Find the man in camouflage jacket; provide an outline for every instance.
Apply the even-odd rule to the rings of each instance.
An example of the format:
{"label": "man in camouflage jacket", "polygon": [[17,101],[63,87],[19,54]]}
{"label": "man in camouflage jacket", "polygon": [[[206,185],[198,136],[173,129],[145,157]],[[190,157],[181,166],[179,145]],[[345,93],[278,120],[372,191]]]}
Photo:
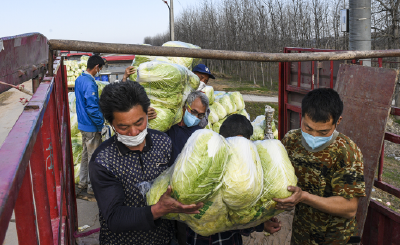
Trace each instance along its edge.
{"label": "man in camouflage jacket", "polygon": [[290,210],[296,206],[292,235],[292,244],[346,244],[350,237],[357,233],[357,225],[355,217],[357,210],[359,198],[365,196],[365,187],[363,171],[363,161],[361,151],[351,139],[335,130],[342,118],[343,103],[335,90],[323,88],[310,91],[302,101],[302,116],[301,129],[292,130],[288,132],[282,140],[294,167],[298,181],[298,187],[287,187],[293,193],[291,197],[284,199],[275,199],[278,209]]}

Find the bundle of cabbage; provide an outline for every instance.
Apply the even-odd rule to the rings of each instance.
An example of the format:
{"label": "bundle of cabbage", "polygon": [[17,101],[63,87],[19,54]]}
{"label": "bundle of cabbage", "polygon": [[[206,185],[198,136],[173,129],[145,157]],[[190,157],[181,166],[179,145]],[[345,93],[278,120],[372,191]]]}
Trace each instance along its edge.
{"label": "bundle of cabbage", "polygon": [[[193,67],[200,63],[200,58],[179,57],[167,57],[171,63],[178,64],[184,66],[190,70],[192,70]],[[201,49],[199,46],[188,43],[183,42],[179,41],[168,41],[161,46],[166,47],[171,47],[188,48]]]}
{"label": "bundle of cabbage", "polygon": [[182,94],[184,90],[187,80],[188,72],[184,67],[178,65],[165,62],[153,61],[141,64],[138,69],[138,77],[137,81],[145,88],[147,94],[152,102],[156,102],[163,105],[166,108],[174,109],[182,104]]}
{"label": "bundle of cabbage", "polygon": [[138,77],[137,81],[144,87],[148,96],[151,101],[151,106],[155,108],[158,115],[157,118],[149,121],[150,128],[162,131],[166,131],[173,125],[181,121],[182,117],[182,110],[183,104],[186,100],[188,95],[198,87],[200,82],[198,76],[184,67],[180,65],[159,61],[154,61],[141,64],[138,70]]}
{"label": "bundle of cabbage", "polygon": [[208,97],[209,101],[209,105],[212,105],[214,102],[215,97],[214,94],[214,90],[212,86],[206,86],[200,91],[204,92],[207,97]]}
{"label": "bundle of cabbage", "polygon": [[228,93],[224,93],[226,94],[216,96],[215,98],[215,102],[217,102],[221,104],[224,108],[226,111],[228,115],[232,114],[237,111],[236,104],[232,102],[232,101]]}
{"label": "bundle of cabbage", "polygon": [[191,135],[182,151],[175,162],[174,171],[172,175],[172,186],[174,195],[178,201],[184,204],[189,204],[201,202],[208,198],[221,187],[222,182],[221,182],[225,167],[226,162],[228,158],[227,144],[224,138],[218,134],[208,129],[200,129]]}
{"label": "bundle of cabbage", "polygon": [[276,140],[257,141],[255,144],[242,137],[232,137],[225,140],[209,130],[200,130],[195,132],[195,136],[190,138],[182,153],[172,167],[168,169],[157,178],[146,197],[148,206],[157,203],[161,196],[167,189],[168,185],[172,185],[173,195],[178,201],[187,204],[195,203],[202,201],[204,205],[199,214],[190,215],[186,214],[167,214],[164,218],[177,220],[187,223],[192,230],[201,235],[206,236],[225,231],[254,227],[264,222],[280,212],[274,209],[276,204],[272,198],[287,198],[292,194],[286,190],[289,185],[295,186],[297,179],[286,152],[281,143]]}
{"label": "bundle of cabbage", "polygon": [[231,92],[229,93],[228,93],[230,97],[231,101],[233,101],[234,102],[236,106],[236,110],[239,111],[244,109],[245,107],[245,105],[243,97],[241,93],[239,92]]}
{"label": "bundle of cabbage", "polygon": [[297,186],[297,179],[295,172],[284,147],[280,141],[275,139],[271,140],[255,141],[256,148],[260,157],[263,171],[263,177],[264,181],[262,194],[258,202],[255,206],[256,213],[251,218],[249,225],[252,226],[257,225],[284,211],[275,209],[276,202],[271,199],[276,198],[285,198],[289,197],[293,194],[287,190],[288,186]]}
{"label": "bundle of cabbage", "polygon": [[223,179],[223,187],[222,191],[224,203],[227,205],[230,210],[230,216],[232,221],[236,224],[245,224],[250,221],[247,216],[251,215],[249,211],[257,202],[261,196],[263,189],[263,170],[256,146],[250,141],[243,137],[238,136],[227,138],[227,141],[231,147],[231,157],[226,166],[226,172]]}
{"label": "bundle of cabbage", "polygon": [[[222,119],[226,117],[227,116],[227,112],[223,106],[218,102],[214,102],[213,105],[210,106],[210,110],[213,110],[218,117],[218,120],[217,121]],[[214,119],[213,121],[215,121]]]}
{"label": "bundle of cabbage", "polygon": [[79,177],[80,167],[82,155],[83,148],[82,145],[82,138],[80,137],[72,137],[71,140],[73,156],[74,169],[75,183],[78,184],[79,182]]}

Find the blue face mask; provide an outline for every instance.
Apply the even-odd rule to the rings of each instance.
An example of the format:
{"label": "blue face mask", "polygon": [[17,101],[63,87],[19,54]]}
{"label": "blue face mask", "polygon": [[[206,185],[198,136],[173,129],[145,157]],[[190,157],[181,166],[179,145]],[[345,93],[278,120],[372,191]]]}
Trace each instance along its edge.
{"label": "blue face mask", "polygon": [[332,139],[333,135],[333,133],[331,136],[327,137],[315,137],[307,133],[303,132],[303,130],[301,130],[303,138],[304,138],[306,142],[313,150],[323,145]]}
{"label": "blue face mask", "polygon": [[185,109],[185,113],[183,118],[184,122],[187,127],[191,127],[195,126],[199,124],[201,120],[199,119],[195,116],[194,116],[186,110]]}

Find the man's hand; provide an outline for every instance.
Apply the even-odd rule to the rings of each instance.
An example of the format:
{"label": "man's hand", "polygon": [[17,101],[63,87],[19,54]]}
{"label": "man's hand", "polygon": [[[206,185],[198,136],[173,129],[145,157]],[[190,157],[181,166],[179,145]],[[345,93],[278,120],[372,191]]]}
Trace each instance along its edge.
{"label": "man's hand", "polygon": [[169,213],[179,213],[192,214],[196,214],[200,213],[199,210],[203,207],[203,203],[193,204],[189,205],[185,205],[177,201],[171,197],[172,190],[171,186],[168,186],[168,188],[166,192],[162,195],[160,199],[155,205],[151,206],[151,210],[153,215],[154,220],[155,220]]}
{"label": "man's hand", "polygon": [[148,115],[147,113],[148,117],[148,120],[155,119],[157,116],[157,114],[154,108],[150,107],[148,109]]}
{"label": "man's hand", "polygon": [[272,234],[280,230],[281,230],[281,224],[279,220],[276,218],[274,217],[269,220],[265,222],[264,223],[264,231],[268,232],[268,233]]}
{"label": "man's hand", "polygon": [[126,68],[125,71],[122,81],[124,81],[125,82],[130,75],[136,73],[136,70],[134,66],[130,66]]}
{"label": "man's hand", "polygon": [[273,200],[277,202],[276,209],[287,210],[292,210],[298,203],[303,201],[304,197],[304,196],[306,192],[303,192],[301,188],[293,186],[289,186],[288,189],[288,191],[293,192],[293,193],[290,197],[283,199],[274,198]]}

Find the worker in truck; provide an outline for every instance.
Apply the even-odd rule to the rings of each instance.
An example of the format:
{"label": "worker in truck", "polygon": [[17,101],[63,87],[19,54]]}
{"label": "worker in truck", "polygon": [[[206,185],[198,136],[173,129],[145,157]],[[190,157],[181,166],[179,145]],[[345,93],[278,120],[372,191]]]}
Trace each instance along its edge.
{"label": "worker in truck", "polygon": [[[192,71],[198,76],[200,80],[200,84],[198,88],[197,87],[197,91],[200,91],[205,87],[209,80],[209,78],[215,79],[215,76],[211,74],[210,69],[206,66],[203,64],[199,64],[195,66]],[[199,125],[201,128],[205,128],[207,126],[208,122],[208,117],[210,113],[210,109],[208,108],[205,114],[205,117],[201,119]]]}
{"label": "worker in truck", "polygon": [[104,121],[103,115],[99,107],[99,102],[98,87],[94,78],[100,71],[105,64],[104,60],[99,55],[93,55],[88,59],[87,66],[87,70],[75,80],[75,85],[76,107],[78,127],[82,135],[82,148],[83,146],[81,161],[80,171],[79,175],[80,179],[78,186],[77,194],[81,190],[87,188],[87,194],[93,194],[93,189],[92,189],[88,171],[89,161],[94,151],[101,143],[101,132],[103,127]]}
{"label": "worker in truck", "polygon": [[[211,74],[210,70],[208,67],[203,64],[199,64],[194,67],[192,71],[198,76],[200,80],[200,84],[198,88],[197,87],[197,91],[200,91],[205,87],[209,80],[209,78],[215,79],[215,76]],[[134,66],[130,66],[126,68],[123,76],[122,81],[126,81],[129,80],[129,76],[136,73],[136,69]],[[207,126],[208,122],[208,117],[210,113],[210,109],[208,107],[207,109],[204,117],[201,118],[199,123],[198,124],[201,128],[205,128]],[[152,107],[150,107],[149,114],[149,120],[156,118],[157,115],[155,111]]]}
{"label": "worker in truck", "polygon": [[[280,230],[281,226],[280,222],[276,218],[272,218],[256,227],[247,229],[227,231],[219,233],[209,236],[205,237],[195,233],[194,231],[187,227],[187,233],[186,244],[195,245],[210,245],[214,244],[225,245],[230,245],[232,244],[239,245],[243,244],[242,236],[249,236],[253,232],[261,232],[266,231],[272,234]],[[244,116],[235,114],[230,116],[225,120],[221,126],[220,130],[220,134],[225,138],[237,136],[241,136],[249,139],[253,133],[253,128],[249,120]]]}
{"label": "worker in truck", "polygon": [[94,153],[90,162],[90,175],[94,192],[99,208],[99,217],[101,226],[100,235],[100,244],[132,244],[163,245],[172,244],[172,238],[175,233],[173,222],[160,218],[169,213],[178,213],[197,214],[204,204],[183,205],[171,197],[171,186],[155,205],[147,206],[145,198],[140,191],[138,184],[153,181],[167,168],[171,161],[172,146],[171,139],[165,134],[156,130],[148,129],[148,110],[150,101],[143,87],[137,82],[128,81],[117,83],[111,83],[104,88],[100,99],[100,106],[105,118],[114,129],[115,135],[101,144]]}
{"label": "worker in truck", "polygon": [[320,88],[309,92],[302,101],[302,115],[301,128],[289,131],[282,140],[283,145],[285,146],[298,178],[298,186],[289,186],[288,190],[294,193],[291,197],[284,199],[274,199],[277,203],[276,209],[290,210],[296,206],[292,234],[292,244],[346,244],[350,237],[357,233],[357,226],[355,217],[360,197],[365,196],[365,187],[363,171],[363,161],[361,151],[351,139],[335,130],[342,119],[343,103],[336,91],[326,88]]}

